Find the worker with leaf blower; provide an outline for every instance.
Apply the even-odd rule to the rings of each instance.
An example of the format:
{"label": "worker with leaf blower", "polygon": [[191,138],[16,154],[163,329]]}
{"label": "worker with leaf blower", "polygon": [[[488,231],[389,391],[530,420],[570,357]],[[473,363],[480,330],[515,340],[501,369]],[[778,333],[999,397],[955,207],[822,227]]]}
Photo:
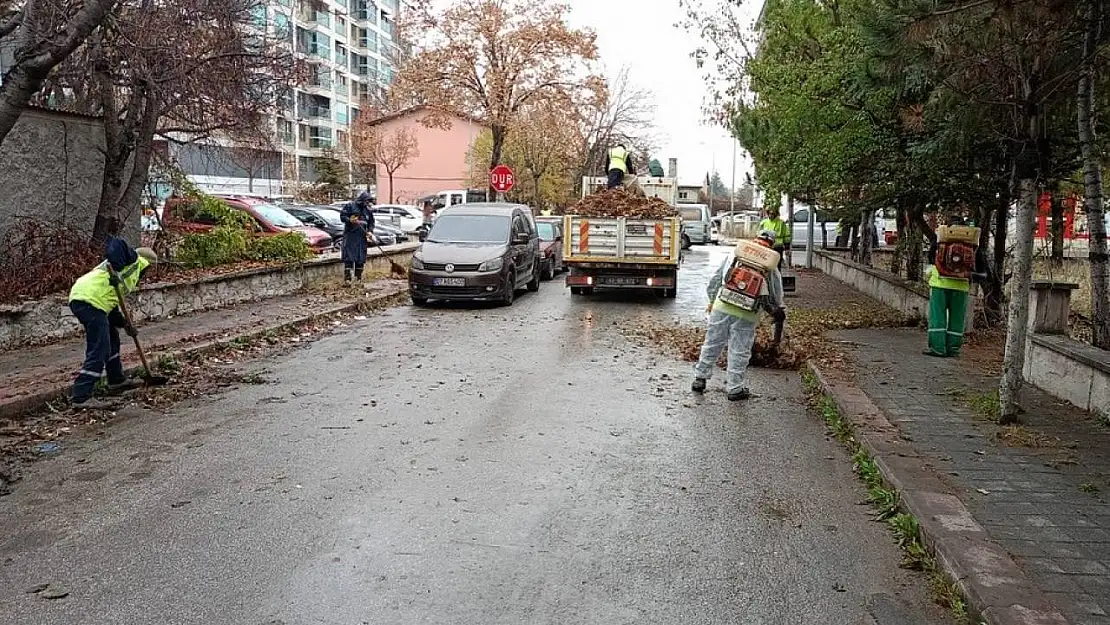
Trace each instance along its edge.
{"label": "worker with leaf blower", "polygon": [[106,260],[75,282],[69,294],[69,307],[83,327],[86,337],[86,356],[72,389],[71,400],[75,407],[85,409],[104,409],[112,407],[109,403],[92,397],[96,386],[106,372],[109,392],[116,393],[142,385],[140,381],[126,379],[121,362],[119,329],[124,329],[130,337],[137,336],[134,327],[120,310],[121,298],[136,289],[142,273],[158,261],[157,255],[152,249],[144,247],[133,249],[123,239],[112,237],[106,244]]}
{"label": "worker with leaf blower", "polygon": [[341,211],[341,220],[345,227],[341,253],[341,259],[344,265],[344,281],[350,283],[354,280],[361,281],[364,267],[367,258],[368,238],[373,236],[375,221],[372,209],[376,199],[367,191],[362,191],[355,200],[346,204]]}
{"label": "worker with leaf blower", "polygon": [[700,393],[704,392],[722,351],[727,346],[727,392],[730,402],[748,399],[752,395],[745,383],[745,376],[755,339],[760,310],[770,308],[778,329],[785,321],[786,315],[782,277],[778,269],[780,254],[774,250],[775,232],[764,229],[754,241],[741,240],[732,254],[712,276],[707,291],[710,300],[707,332],[696,367],[692,391]]}
{"label": "worker with leaf blower", "polygon": [[930,290],[930,304],[928,316],[928,346],[923,354],[936,357],[957,357],[961,350],[965,329],[971,278],[979,279],[983,276],[978,271],[978,246],[980,234],[980,228],[965,225],[960,217],[951,217],[947,224],[937,228],[937,237],[930,250],[929,257],[933,263],[925,270]]}

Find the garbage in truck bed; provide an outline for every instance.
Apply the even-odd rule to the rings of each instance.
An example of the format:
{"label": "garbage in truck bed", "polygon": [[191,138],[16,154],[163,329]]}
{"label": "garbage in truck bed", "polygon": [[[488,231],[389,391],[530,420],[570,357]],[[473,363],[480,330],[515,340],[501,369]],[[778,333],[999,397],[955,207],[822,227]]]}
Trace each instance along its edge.
{"label": "garbage in truck bed", "polygon": [[675,208],[659,198],[639,197],[619,188],[599,192],[587,196],[566,210],[566,214],[588,217],[599,217],[614,218],[621,217],[641,219],[662,219],[678,217],[679,213]]}

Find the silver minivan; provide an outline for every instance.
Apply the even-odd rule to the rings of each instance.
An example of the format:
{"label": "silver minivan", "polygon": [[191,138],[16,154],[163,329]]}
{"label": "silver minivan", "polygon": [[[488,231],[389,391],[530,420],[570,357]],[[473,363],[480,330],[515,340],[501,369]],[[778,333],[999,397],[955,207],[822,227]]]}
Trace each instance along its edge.
{"label": "silver minivan", "polygon": [[712,221],[708,205],[703,204],[677,204],[683,223],[683,232],[692,244],[716,244],[719,238],[716,227]]}

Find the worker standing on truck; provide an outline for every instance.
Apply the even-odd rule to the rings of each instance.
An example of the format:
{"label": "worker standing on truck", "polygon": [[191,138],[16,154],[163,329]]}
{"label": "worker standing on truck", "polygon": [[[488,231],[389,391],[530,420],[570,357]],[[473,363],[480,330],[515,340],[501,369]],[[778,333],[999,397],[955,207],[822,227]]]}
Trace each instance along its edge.
{"label": "worker standing on truck", "polygon": [[86,338],[85,359],[73,385],[71,399],[73,406],[80,409],[106,409],[112,407],[109,403],[93,398],[95,387],[106,372],[109,393],[116,393],[142,384],[137,381],[127,379],[122,368],[119,329],[124,329],[129,336],[135,336],[135,331],[119,310],[119,294],[125,296],[136,289],[142,273],[159,259],[152,249],[144,247],[132,249],[124,240],[112,237],[106,245],[106,260],[76,280],[69,294],[69,307],[84,329]]}
{"label": "worker standing on truck", "polygon": [[792,241],[792,227],[783,220],[780,216],[777,208],[768,208],[766,211],[766,217],[759,223],[758,228],[761,231],[770,231],[774,233],[776,243],[773,249],[780,254],[780,258],[778,268],[781,272],[783,259],[785,256],[785,251],[790,248]]}
{"label": "worker standing on truck", "polygon": [[608,176],[607,185],[607,189],[613,189],[623,184],[625,176],[630,174],[635,175],[635,170],[632,161],[631,154],[624,144],[622,142],[609,150],[609,161],[607,171]]}
{"label": "worker standing on truck", "polygon": [[729,401],[746,400],[751,394],[745,383],[745,373],[750,359],[761,308],[770,308],[776,323],[785,322],[786,314],[781,273],[777,267],[781,256],[774,250],[775,234],[772,230],[763,230],[755,241],[742,241],[737,244],[733,255],[726,259],[712,277],[706,291],[711,301],[707,309],[710,313],[706,335],[696,367],[692,391],[703,393],[716,365],[721,352],[727,346],[727,392]]}

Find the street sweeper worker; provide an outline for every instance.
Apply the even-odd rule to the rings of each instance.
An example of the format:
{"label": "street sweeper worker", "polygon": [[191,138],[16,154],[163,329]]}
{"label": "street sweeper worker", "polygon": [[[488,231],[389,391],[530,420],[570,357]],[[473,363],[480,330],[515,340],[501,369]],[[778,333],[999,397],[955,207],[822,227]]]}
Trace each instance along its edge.
{"label": "street sweeper worker", "polygon": [[124,329],[130,337],[135,335],[135,330],[126,320],[119,308],[120,303],[116,288],[125,296],[135,290],[142,274],[159,260],[153,249],[142,247],[133,250],[123,239],[111,238],[106,245],[106,260],[76,280],[69,294],[69,307],[84,329],[86,340],[85,358],[72,389],[71,398],[74,407],[86,409],[107,409],[111,405],[93,397],[94,388],[106,372],[109,393],[116,393],[141,385],[140,381],[126,379],[121,363],[119,329]]}
{"label": "street sweeper worker", "polygon": [[774,250],[775,231],[763,230],[754,241],[743,240],[738,243],[733,254],[727,258],[713,275],[707,289],[710,302],[707,332],[695,370],[695,377],[692,387],[693,392],[703,393],[712,375],[721,352],[727,346],[727,369],[726,384],[729,401],[745,400],[751,395],[745,381],[745,374],[752,352],[760,310],[769,308],[776,322],[783,322],[786,316],[782,278],[778,268],[780,254]]}

